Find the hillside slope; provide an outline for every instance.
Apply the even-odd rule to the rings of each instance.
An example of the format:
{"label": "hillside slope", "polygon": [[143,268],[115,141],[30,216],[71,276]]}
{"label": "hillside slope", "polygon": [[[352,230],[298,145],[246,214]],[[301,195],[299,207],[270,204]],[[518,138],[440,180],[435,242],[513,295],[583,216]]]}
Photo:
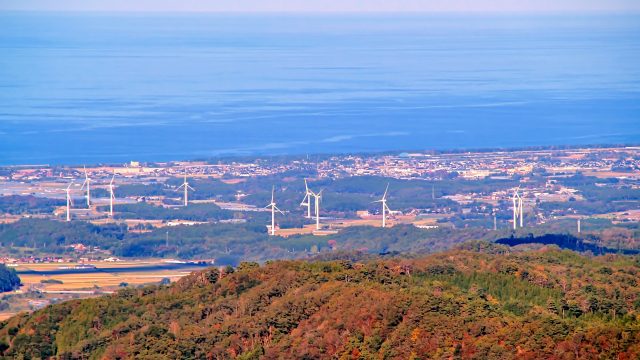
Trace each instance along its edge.
{"label": "hillside slope", "polygon": [[0,292],[6,292],[11,291],[17,289],[21,285],[21,281],[16,272],[13,268],[7,268],[4,264],[0,264]]}
{"label": "hillside slope", "polygon": [[640,357],[640,288],[637,283],[640,261],[636,258],[609,255],[592,259],[569,252],[556,250],[503,254],[504,248],[493,246],[480,250],[470,247],[410,260],[394,259],[362,262],[336,261],[313,262],[291,261],[273,262],[261,267],[245,262],[232,273],[221,274],[214,268],[193,274],[170,286],[123,290],[111,296],[68,302],[48,307],[29,315],[22,314],[0,324],[0,349],[7,358],[58,358],[123,359],[195,359],[362,358],[423,359],[430,358],[539,359],[588,359],[605,358],[634,359]]}

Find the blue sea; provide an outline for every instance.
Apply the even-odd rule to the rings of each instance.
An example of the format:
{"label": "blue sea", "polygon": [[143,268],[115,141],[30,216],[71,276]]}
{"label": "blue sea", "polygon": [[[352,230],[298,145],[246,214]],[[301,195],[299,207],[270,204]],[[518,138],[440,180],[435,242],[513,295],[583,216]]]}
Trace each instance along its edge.
{"label": "blue sea", "polygon": [[301,154],[591,144],[640,143],[640,15],[452,15],[370,14],[366,15],[256,14],[29,13],[7,12],[0,14],[0,164],[60,164],[197,159],[229,155]]}

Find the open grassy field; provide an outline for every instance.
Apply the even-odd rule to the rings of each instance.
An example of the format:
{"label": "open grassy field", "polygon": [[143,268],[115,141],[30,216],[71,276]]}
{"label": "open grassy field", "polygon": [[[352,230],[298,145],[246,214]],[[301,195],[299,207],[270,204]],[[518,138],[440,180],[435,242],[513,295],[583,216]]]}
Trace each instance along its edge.
{"label": "open grassy field", "polygon": [[[153,259],[140,261],[104,262],[93,263],[96,267],[96,271],[88,272],[61,271],[61,267],[69,268],[83,264],[75,263],[61,263],[21,264],[15,267],[18,272],[23,285],[18,291],[10,293],[4,293],[2,301],[6,301],[10,306],[0,313],[0,321],[10,317],[21,311],[30,311],[37,307],[50,303],[68,300],[76,298],[86,298],[116,291],[125,283],[129,286],[138,286],[148,284],[158,284],[162,279],[166,278],[173,282],[195,270],[200,270],[204,266],[182,264],[176,268],[166,269],[169,264],[160,260]],[[29,273],[20,273],[25,271],[32,271]]]}
{"label": "open grassy field", "polygon": [[[356,226],[365,226],[382,227],[382,217],[381,216],[371,216],[366,218],[352,219],[340,219],[324,220],[321,222],[324,228],[328,228],[332,230],[339,230],[344,228]],[[412,215],[401,215],[387,218],[387,226],[393,226],[399,224],[413,224],[417,226],[423,226],[428,225],[432,226],[437,224],[437,220],[447,216],[443,215],[435,215],[427,217],[422,217],[418,218]],[[276,235],[287,237],[289,236],[296,235],[312,234],[315,230],[315,224],[308,224],[301,228],[296,228],[276,229]]]}
{"label": "open grassy field", "polygon": [[636,222],[640,221],[640,209],[633,209],[624,211],[608,213],[605,214],[595,215],[592,217],[599,218],[604,218],[609,219],[615,222],[618,221],[632,221]]}
{"label": "open grassy field", "polygon": [[0,313],[0,321],[3,321],[15,315],[17,313],[15,312],[3,312],[5,313]]}
{"label": "open grassy field", "polygon": [[584,171],[584,176],[591,176],[604,179],[611,178],[634,178],[636,179],[640,177],[637,172],[631,172],[609,171],[602,171],[592,170],[590,171]]}
{"label": "open grassy field", "polygon": [[[150,283],[157,283],[165,277],[173,281],[203,267],[196,266],[176,269],[157,269],[167,263],[157,260],[144,261],[102,262],[94,264],[97,268],[95,272],[85,273],[80,272],[76,273],[72,271],[62,274],[48,274],[44,272],[60,270],[60,267],[72,267],[82,264],[70,263],[23,264],[15,267],[19,274],[25,289],[36,288],[42,292],[57,291],[68,291],[100,289],[115,289],[122,283],[127,283],[134,286]],[[23,271],[43,272],[43,274],[19,273]],[[57,280],[63,283],[59,283],[47,282],[47,280]],[[122,273],[116,270],[123,268]]]}
{"label": "open grassy field", "polygon": [[20,220],[20,216],[14,215],[4,215],[0,216],[0,224],[7,224],[16,222]]}
{"label": "open grassy field", "polygon": [[[183,276],[187,275],[192,271],[174,270],[161,270],[163,271],[145,272],[133,272],[111,273],[98,272],[87,274],[67,274],[45,275],[25,274],[20,276],[25,287],[29,288],[34,287],[43,292],[62,291],[90,290],[95,288],[106,289],[116,288],[122,283],[126,283],[133,286],[159,282],[164,278],[169,278],[172,282]],[[43,283],[42,280],[57,280],[62,282],[62,284],[54,283]]]}

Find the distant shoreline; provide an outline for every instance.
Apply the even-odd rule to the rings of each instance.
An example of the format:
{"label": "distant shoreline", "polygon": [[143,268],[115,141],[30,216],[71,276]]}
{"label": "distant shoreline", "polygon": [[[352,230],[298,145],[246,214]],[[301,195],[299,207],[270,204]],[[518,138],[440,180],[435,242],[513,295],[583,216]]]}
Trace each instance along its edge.
{"label": "distant shoreline", "polygon": [[[553,151],[589,149],[614,149],[635,148],[640,147],[640,143],[628,143],[626,144],[601,144],[579,145],[565,145],[502,147],[472,148],[432,149],[408,149],[400,150],[361,152],[346,152],[297,154],[251,155],[222,155],[211,157],[199,157],[188,159],[177,159],[162,161],[140,161],[148,164],[165,163],[169,164],[187,162],[239,161],[271,160],[282,161],[289,161],[307,157],[311,160],[321,160],[335,156],[359,156],[366,157],[387,156],[416,153],[432,155],[452,155],[468,153],[482,154],[487,153],[510,152],[543,151]],[[61,164],[0,164],[0,168],[37,168],[60,167],[99,166],[120,165],[127,162],[105,162],[71,163]],[[135,162],[135,155],[131,157]]]}

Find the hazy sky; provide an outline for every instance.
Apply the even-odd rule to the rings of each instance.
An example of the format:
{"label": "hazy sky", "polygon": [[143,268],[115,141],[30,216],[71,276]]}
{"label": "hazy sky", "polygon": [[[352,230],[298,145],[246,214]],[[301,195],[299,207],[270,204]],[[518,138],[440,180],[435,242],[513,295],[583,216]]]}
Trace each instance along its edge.
{"label": "hazy sky", "polygon": [[345,12],[376,11],[387,12],[396,11],[413,12],[420,11],[424,12],[443,11],[493,12],[497,11],[518,12],[579,12],[602,11],[640,11],[640,0],[0,0],[0,10],[79,11],[217,11],[298,12]]}

